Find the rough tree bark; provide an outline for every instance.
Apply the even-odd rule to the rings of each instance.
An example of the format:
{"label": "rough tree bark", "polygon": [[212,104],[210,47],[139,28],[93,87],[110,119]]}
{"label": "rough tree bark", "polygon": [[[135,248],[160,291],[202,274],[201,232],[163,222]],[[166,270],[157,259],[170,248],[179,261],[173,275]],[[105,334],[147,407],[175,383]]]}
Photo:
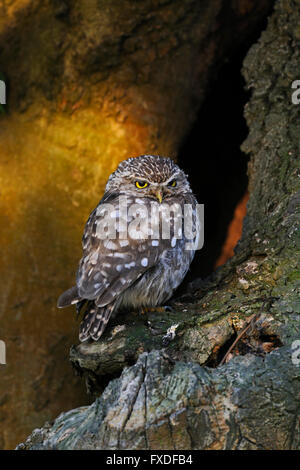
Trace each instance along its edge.
{"label": "rough tree bark", "polygon": [[[19,448],[34,449],[300,449],[300,367],[293,359],[292,342],[300,338],[299,265],[299,185],[297,181],[299,165],[300,106],[291,103],[291,81],[300,78],[300,0],[279,0],[262,38],[250,50],[244,62],[243,73],[252,96],[245,110],[250,133],[242,147],[251,157],[249,168],[250,198],[242,237],[233,259],[218,271],[210,280],[193,282],[189,294],[174,303],[174,313],[152,315],[143,320],[130,316],[109,331],[99,344],[75,346],[71,351],[71,362],[86,376],[90,390],[99,390],[100,384],[112,374],[122,372],[120,377],[110,381],[100,397],[92,404],[61,414],[53,423],[35,431]],[[252,324],[222,365],[220,361],[231,344],[251,318]],[[175,339],[168,342],[166,336],[167,327],[178,323]]]}
{"label": "rough tree bark", "polygon": [[[0,447],[12,448],[35,428],[64,410],[88,403],[82,382],[75,378],[68,362],[68,348],[77,340],[78,327],[71,312],[56,310],[56,301],[59,294],[73,283],[81,248],[80,242],[83,228],[89,214],[101,198],[105,182],[120,161],[131,156],[148,153],[176,156],[179,145],[194,119],[213,74],[239,43],[249,36],[269,11],[274,0],[145,0],[141,1],[123,0],[0,0],[0,74],[6,77],[8,88],[8,104],[0,118],[0,150],[1,222],[0,243],[2,248],[0,272],[1,282],[0,339],[7,343],[7,366],[1,367],[0,392]],[[124,362],[120,359],[119,373]]]}

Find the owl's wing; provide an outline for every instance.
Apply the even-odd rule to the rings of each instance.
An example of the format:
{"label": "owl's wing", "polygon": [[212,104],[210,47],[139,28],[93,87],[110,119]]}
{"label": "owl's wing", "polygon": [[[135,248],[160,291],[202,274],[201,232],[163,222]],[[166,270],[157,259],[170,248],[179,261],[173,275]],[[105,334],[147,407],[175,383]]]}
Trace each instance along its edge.
{"label": "owl's wing", "polygon": [[103,214],[103,203],[111,204],[111,215],[118,220],[117,212],[118,202],[118,196],[111,195],[105,197],[91,214],[86,225],[83,237],[83,256],[80,263],[77,275],[77,285],[79,294],[81,298],[92,300],[96,300],[97,306],[102,307],[110,303],[141,276],[145,272],[156,264],[159,258],[170,242],[169,240],[155,240],[154,242],[150,239],[136,239],[132,238],[120,239],[118,236],[114,239],[103,239],[103,234],[104,216],[107,217],[107,213]]}

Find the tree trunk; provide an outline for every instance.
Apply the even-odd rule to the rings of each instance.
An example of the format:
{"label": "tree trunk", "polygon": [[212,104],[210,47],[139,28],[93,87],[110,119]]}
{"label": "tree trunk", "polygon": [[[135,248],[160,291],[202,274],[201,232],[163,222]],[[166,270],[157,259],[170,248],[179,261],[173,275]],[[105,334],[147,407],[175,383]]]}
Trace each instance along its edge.
{"label": "tree trunk", "polygon": [[58,311],[55,304],[60,293],[73,284],[81,252],[82,231],[89,214],[101,198],[106,180],[121,160],[144,153],[156,153],[176,157],[179,145],[194,119],[213,74],[236,47],[238,36],[241,42],[250,35],[270,8],[273,0],[164,0],[139,2],[107,0],[12,0],[0,2],[0,79],[7,82],[7,104],[0,109],[1,246],[2,250],[0,298],[0,340],[5,341],[7,354],[7,366],[0,365],[0,448],[12,448],[45,420],[52,420],[63,410],[90,403],[85,394],[84,385],[73,373],[68,361],[68,349],[78,338],[78,327],[72,311]]}
{"label": "tree trunk", "polygon": [[[121,373],[120,377],[110,381],[101,395],[89,406],[84,406],[62,414],[51,424],[35,431],[19,448],[34,449],[300,449],[300,370],[293,342],[300,338],[299,257],[298,213],[300,200],[297,173],[299,166],[300,105],[293,105],[291,98],[293,81],[300,78],[300,7],[299,0],[279,0],[262,38],[249,51],[244,63],[243,73],[252,95],[245,112],[250,134],[242,146],[251,157],[249,166],[250,198],[242,236],[234,257],[209,280],[192,282],[189,293],[173,304],[174,311],[164,314],[152,314],[145,319],[132,316],[117,319],[120,324],[109,330],[98,344],[73,346],[70,357],[77,370],[85,375],[90,391],[98,393],[104,383]],[[173,340],[166,330],[172,325],[178,325]],[[237,338],[236,344],[226,357],[227,352]]]}

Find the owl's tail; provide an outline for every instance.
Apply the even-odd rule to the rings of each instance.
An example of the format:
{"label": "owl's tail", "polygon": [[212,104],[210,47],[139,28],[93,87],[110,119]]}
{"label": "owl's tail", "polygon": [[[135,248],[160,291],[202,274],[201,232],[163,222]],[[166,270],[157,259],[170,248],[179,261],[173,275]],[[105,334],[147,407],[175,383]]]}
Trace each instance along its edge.
{"label": "owl's tail", "polygon": [[79,339],[82,343],[90,338],[96,341],[100,338],[104,331],[108,322],[114,307],[113,303],[104,307],[97,307],[95,303],[92,307],[85,312],[85,315],[80,325]]}
{"label": "owl's tail", "polygon": [[79,339],[82,343],[90,338],[96,341],[100,338],[103,333],[108,322],[114,307],[113,303],[104,307],[98,307],[94,301],[88,301],[80,297],[76,285],[66,291],[59,297],[57,305],[60,308],[75,304],[78,315],[83,307],[87,302],[87,307],[84,313],[84,317],[80,325]]}

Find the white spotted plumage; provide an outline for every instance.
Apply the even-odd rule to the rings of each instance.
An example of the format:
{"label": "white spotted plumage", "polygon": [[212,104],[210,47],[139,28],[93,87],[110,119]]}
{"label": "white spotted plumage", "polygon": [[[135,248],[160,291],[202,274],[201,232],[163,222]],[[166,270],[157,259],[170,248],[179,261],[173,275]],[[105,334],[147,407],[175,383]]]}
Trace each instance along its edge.
{"label": "white spotted plumage", "polygon": [[[165,239],[159,234],[155,233],[155,237],[136,239],[129,235],[126,239],[119,231],[115,239],[101,239],[102,222],[106,212],[101,206],[105,203],[111,205],[110,217],[116,221],[120,220],[119,201],[126,196],[128,203],[143,205],[151,212],[150,206],[159,209],[162,201],[170,205],[177,204],[182,208],[184,204],[191,204],[195,213],[196,201],[191,190],[186,176],[171,159],[155,156],[145,155],[121,162],[118,168],[109,178],[104,196],[87,221],[82,241],[83,245],[83,254],[77,274],[76,285],[61,295],[58,301],[59,308],[76,303],[79,311],[85,304],[86,308],[80,327],[80,340],[84,341],[89,339],[98,340],[102,334],[111,316],[124,309],[140,309],[144,307],[153,307],[164,304],[172,295],[174,291],[182,281],[194,256],[194,251],[185,249],[186,238],[175,236],[183,230],[176,225],[176,216],[172,215],[170,239]],[[138,189],[135,184],[136,180],[146,181],[147,185],[144,189]],[[176,185],[172,188],[169,183],[176,180]],[[143,221],[143,234],[147,227]],[[161,196],[158,201],[158,191]],[[133,216],[127,222],[132,222]]]}

